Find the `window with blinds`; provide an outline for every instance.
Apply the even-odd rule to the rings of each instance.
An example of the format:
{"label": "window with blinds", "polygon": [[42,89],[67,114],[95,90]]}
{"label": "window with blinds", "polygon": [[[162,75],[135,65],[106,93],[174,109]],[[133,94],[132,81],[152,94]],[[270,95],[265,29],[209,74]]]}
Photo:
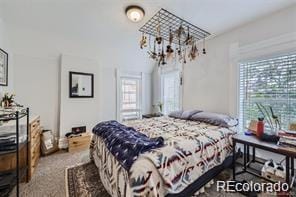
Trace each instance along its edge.
{"label": "window with blinds", "polygon": [[128,77],[122,77],[121,80],[121,93],[120,106],[121,112],[120,116],[122,121],[128,120],[139,119],[140,117],[140,79],[136,78]]}
{"label": "window with blinds", "polygon": [[287,129],[289,124],[296,121],[296,53],[259,60],[240,63],[240,117],[241,129],[248,127],[250,120],[257,120],[257,118],[262,116],[257,108],[256,103],[260,103],[267,107],[271,106],[276,114],[280,119],[282,128]]}

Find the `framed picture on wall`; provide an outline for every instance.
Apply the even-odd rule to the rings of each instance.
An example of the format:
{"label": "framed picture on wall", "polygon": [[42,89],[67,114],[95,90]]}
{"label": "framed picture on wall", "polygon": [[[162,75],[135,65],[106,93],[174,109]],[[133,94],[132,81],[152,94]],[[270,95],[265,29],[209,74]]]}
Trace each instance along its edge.
{"label": "framed picture on wall", "polygon": [[8,53],[1,49],[0,50],[0,86],[7,86],[8,84]]}
{"label": "framed picture on wall", "polygon": [[90,73],[74,72],[70,71],[72,72],[69,72],[69,97],[72,98],[93,98],[94,96],[94,75]]}

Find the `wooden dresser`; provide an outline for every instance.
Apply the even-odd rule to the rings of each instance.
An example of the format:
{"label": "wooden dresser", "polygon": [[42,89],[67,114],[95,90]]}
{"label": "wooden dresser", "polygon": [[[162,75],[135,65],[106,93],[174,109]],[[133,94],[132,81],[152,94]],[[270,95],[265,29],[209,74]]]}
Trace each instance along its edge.
{"label": "wooden dresser", "polygon": [[[40,136],[42,128],[41,129],[40,122],[40,117],[38,116],[34,116],[30,118],[29,127],[29,140],[26,147],[26,145],[25,144],[22,148],[21,146],[20,155],[20,166],[24,166],[24,164],[28,161],[28,169],[27,173],[26,182],[30,180],[35,170],[38,163],[38,160],[40,156]],[[0,155],[0,172],[7,171],[14,169],[15,169],[16,165],[16,156],[15,152],[10,154],[4,155]],[[28,149],[28,160],[26,159],[26,152]],[[26,124],[21,122],[20,124]]]}
{"label": "wooden dresser", "polygon": [[29,156],[28,163],[29,161],[28,168],[28,181],[30,180],[36,168],[41,154],[40,153],[41,133],[42,129],[40,125],[40,117],[38,116],[31,118],[29,125],[29,141],[28,146]]}

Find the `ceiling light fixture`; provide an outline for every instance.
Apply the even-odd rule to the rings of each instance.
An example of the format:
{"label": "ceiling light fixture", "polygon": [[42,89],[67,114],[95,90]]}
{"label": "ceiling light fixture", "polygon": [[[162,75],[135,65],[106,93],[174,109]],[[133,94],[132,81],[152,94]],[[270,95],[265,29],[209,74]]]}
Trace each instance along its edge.
{"label": "ceiling light fixture", "polygon": [[[176,60],[183,64],[186,64],[187,60],[194,61],[201,53],[206,55],[205,42],[207,37],[210,36],[210,33],[198,27],[168,11],[162,8],[138,30],[142,33],[142,37],[140,41],[140,48],[143,49],[148,46],[147,52],[150,58],[158,62],[158,65],[161,66],[166,65],[168,61]],[[199,47],[198,41],[203,41],[203,47],[200,53],[198,47]]]}
{"label": "ceiling light fixture", "polygon": [[125,11],[127,16],[130,20],[134,22],[138,22],[141,21],[145,14],[144,9],[138,6],[132,5],[133,6],[128,6]]}

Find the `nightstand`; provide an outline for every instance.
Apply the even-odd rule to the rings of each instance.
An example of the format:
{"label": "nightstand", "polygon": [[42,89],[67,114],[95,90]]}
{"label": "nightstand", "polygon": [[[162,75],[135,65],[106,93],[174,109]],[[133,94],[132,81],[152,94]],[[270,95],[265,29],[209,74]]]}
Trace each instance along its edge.
{"label": "nightstand", "polygon": [[142,115],[143,120],[145,118],[149,118],[160,117],[164,115],[160,113],[155,113],[153,114],[148,114]]}
{"label": "nightstand", "polygon": [[74,152],[82,150],[89,148],[91,139],[91,134],[90,132],[86,132],[78,135],[73,136],[69,136],[68,139],[68,151],[70,152]]}

